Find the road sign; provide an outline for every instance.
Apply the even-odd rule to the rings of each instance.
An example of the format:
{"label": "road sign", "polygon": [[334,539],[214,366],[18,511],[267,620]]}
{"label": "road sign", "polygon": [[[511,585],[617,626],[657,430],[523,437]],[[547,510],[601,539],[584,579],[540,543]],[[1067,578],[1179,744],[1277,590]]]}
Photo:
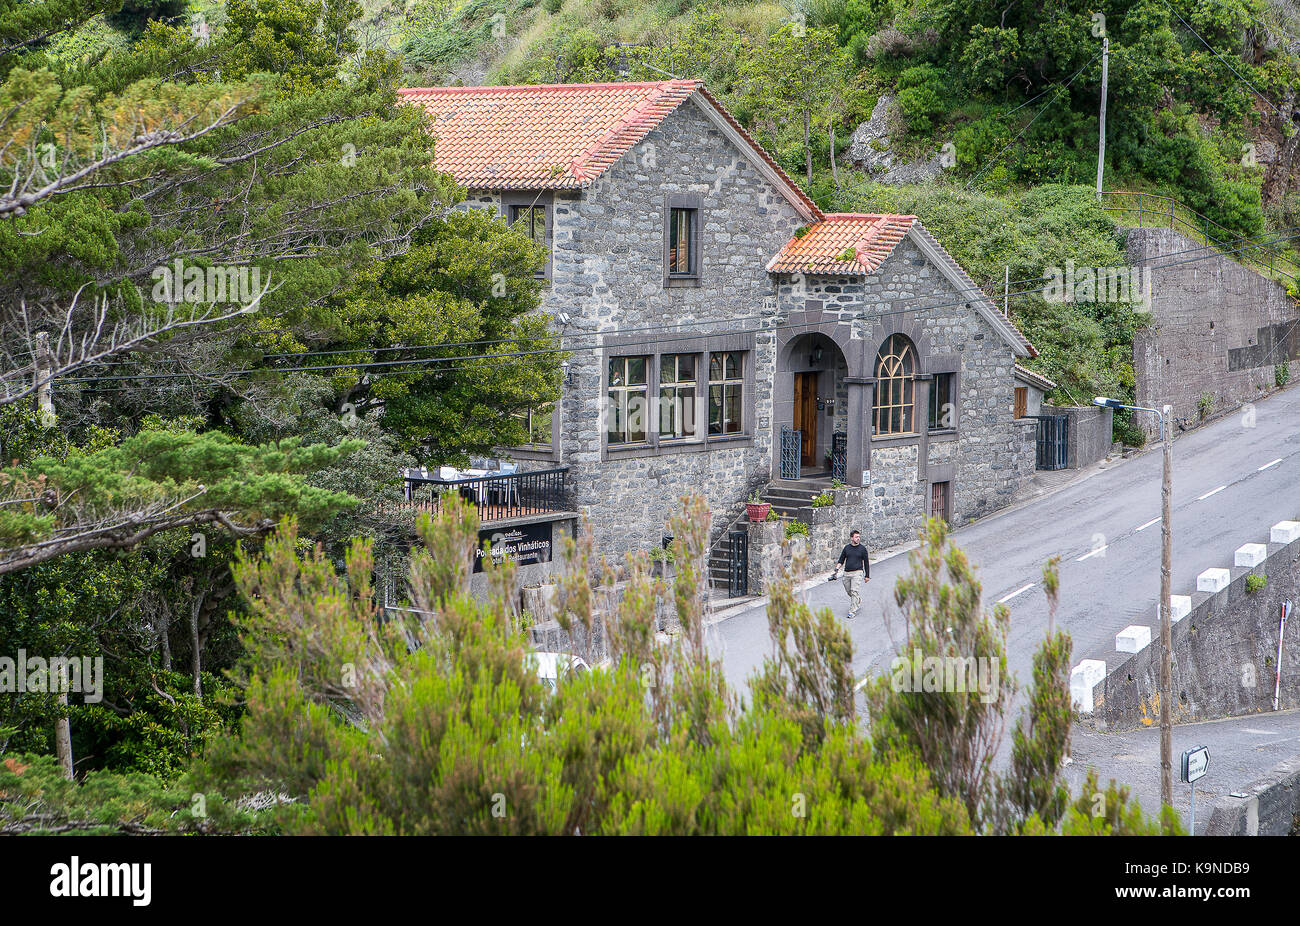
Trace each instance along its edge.
{"label": "road sign", "polygon": [[1192,783],[1203,777],[1208,772],[1209,758],[1209,751],[1207,746],[1200,746],[1183,753],[1181,763],[1181,781]]}

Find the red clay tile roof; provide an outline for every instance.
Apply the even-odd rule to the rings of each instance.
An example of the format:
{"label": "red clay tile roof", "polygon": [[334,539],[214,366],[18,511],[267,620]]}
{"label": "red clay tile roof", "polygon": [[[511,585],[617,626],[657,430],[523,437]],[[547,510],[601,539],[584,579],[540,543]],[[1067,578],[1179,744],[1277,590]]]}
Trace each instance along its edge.
{"label": "red clay tile roof", "polygon": [[825,275],[870,275],[880,267],[904,237],[911,233],[916,243],[929,254],[963,297],[968,299],[1022,356],[1037,357],[1037,351],[1015,324],[1000,311],[914,216],[893,214],[833,213],[808,227],[803,235],[791,239],[767,265],[768,272],[777,273],[803,273]]}
{"label": "red clay tile roof", "polygon": [[605,83],[522,86],[409,88],[398,91],[404,102],[422,106],[431,117],[435,144],[435,166],[471,189],[558,189],[583,187],[598,176],[697,91],[717,113],[774,172],[806,214],[818,220],[822,213],[705,88],[700,81],[678,79],[644,83]]}
{"label": "red clay tile roof", "polygon": [[824,220],[810,226],[805,234],[791,239],[767,265],[769,272],[786,273],[800,272],[832,275],[843,274],[870,274],[880,266],[906,234],[916,220],[915,216],[891,214],[836,213],[825,215]]}

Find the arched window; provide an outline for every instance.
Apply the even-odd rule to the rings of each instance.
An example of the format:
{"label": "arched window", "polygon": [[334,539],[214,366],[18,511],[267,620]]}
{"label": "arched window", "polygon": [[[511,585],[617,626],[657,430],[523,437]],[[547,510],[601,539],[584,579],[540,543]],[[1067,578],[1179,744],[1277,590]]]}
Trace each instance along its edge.
{"label": "arched window", "polygon": [[913,433],[914,376],[916,363],[915,349],[912,343],[904,334],[893,334],[884,343],[878,351],[875,370],[876,382],[874,405],[874,433],[878,435],[892,435]]}

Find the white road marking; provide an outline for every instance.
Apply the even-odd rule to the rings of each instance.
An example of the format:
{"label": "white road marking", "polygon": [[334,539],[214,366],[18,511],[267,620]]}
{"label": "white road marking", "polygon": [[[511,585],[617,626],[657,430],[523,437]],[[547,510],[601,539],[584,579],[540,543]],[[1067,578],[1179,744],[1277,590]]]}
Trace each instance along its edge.
{"label": "white road marking", "polygon": [[1034,587],[1035,583],[1030,583],[1010,593],[999,599],[997,603],[1005,603],[1013,598]]}
{"label": "white road marking", "polygon": [[1265,735],[1274,736],[1279,735],[1277,731],[1264,730],[1253,728],[1243,728],[1243,732],[1258,735]]}
{"label": "white road marking", "polygon": [[1094,556],[1103,554],[1109,545],[1104,545],[1077,558],[1076,562],[1081,562]]}
{"label": "white road marking", "polygon": [[1261,472],[1270,468],[1282,462],[1282,458],[1278,458],[1258,468],[1257,471]]}
{"label": "white road marking", "polygon": [[1136,531],[1141,531],[1148,527],[1160,522],[1163,519],[1160,517],[1156,517],[1140,526],[1136,528]]}
{"label": "white road marking", "polygon": [[1222,485],[1200,496],[1196,500],[1198,501],[1203,500],[1221,491],[1226,488],[1226,485]]}
{"label": "white road marking", "polygon": [[854,689],[855,692],[859,691],[868,684],[870,680],[870,676],[864,676],[859,682],[855,684]]}

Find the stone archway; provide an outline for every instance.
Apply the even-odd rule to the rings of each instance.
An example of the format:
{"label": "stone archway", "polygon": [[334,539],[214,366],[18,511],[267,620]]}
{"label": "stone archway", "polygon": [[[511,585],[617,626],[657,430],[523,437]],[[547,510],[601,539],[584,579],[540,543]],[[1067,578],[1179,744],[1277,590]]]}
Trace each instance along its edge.
{"label": "stone archway", "polygon": [[[828,455],[835,445],[835,434],[845,434],[844,480],[851,485],[860,485],[865,435],[869,435],[862,403],[863,388],[861,342],[851,340],[848,325],[830,323],[789,326],[778,339],[773,390],[773,477],[782,479],[783,428],[799,431],[800,479],[810,475],[829,475],[831,467]],[[870,410],[869,396],[865,409]]]}

